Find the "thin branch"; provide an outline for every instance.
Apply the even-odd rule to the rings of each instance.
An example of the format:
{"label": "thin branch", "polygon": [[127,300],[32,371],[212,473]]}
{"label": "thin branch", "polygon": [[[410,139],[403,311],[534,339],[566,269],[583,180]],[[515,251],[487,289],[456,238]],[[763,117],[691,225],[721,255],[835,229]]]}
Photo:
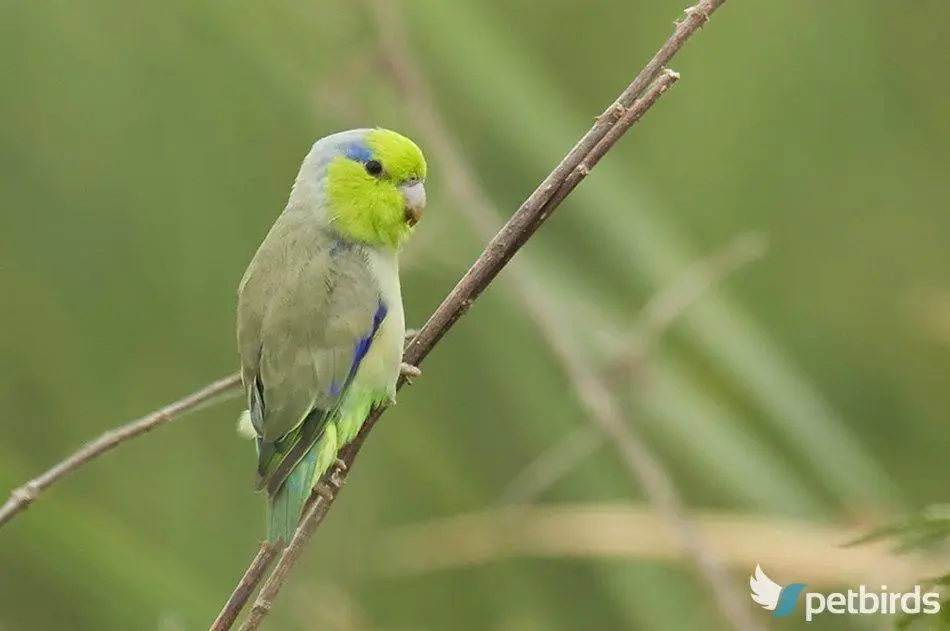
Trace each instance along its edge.
{"label": "thin branch", "polygon": [[[0,507],[0,528],[35,501],[41,492],[70,474],[125,442],[144,434],[181,416],[213,402],[213,399],[241,386],[239,373],[235,373],[210,384],[188,396],[146,416],[106,432],[41,475],[12,491],[10,499]],[[342,76],[352,76],[366,71],[370,56],[360,55],[349,62],[346,72],[328,78],[332,89],[342,93],[339,83]],[[408,339],[416,333],[413,329],[406,333]]]}
{"label": "thin branch", "polygon": [[[447,331],[468,309],[474,301],[520,248],[534,233],[599,160],[619,139],[655,102],[678,77],[662,68],[725,0],[702,0],[687,11],[687,17],[675,27],[674,33],[634,80],[604,112],[592,127],[521,206],[489,243],[484,251],[435,312],[407,349],[406,361],[417,366]],[[369,431],[376,419],[371,419],[364,429]],[[392,3],[378,3],[383,10]],[[662,73],[663,81],[653,83]],[[642,98],[638,98],[647,88],[651,88]],[[398,13],[392,9],[390,16]]]}
{"label": "thin branch", "polygon": [[538,496],[572,471],[604,444],[603,434],[593,425],[588,424],[576,427],[550,447],[544,450],[517,474],[512,479],[499,495],[496,503],[501,506],[515,506],[532,504]]}
{"label": "thin branch", "polygon": [[288,577],[290,572],[301,556],[308,542],[325,516],[331,505],[333,495],[326,496],[315,494],[303,516],[292,540],[283,553],[277,565],[258,595],[250,612],[240,628],[240,631],[252,631],[258,628],[264,617],[270,612],[274,600]]}
{"label": "thin branch", "polygon": [[[250,613],[239,630],[256,629],[270,609],[274,598],[280,590],[303,551],[306,544],[322,521],[332,502],[326,499],[333,496],[333,490],[320,482],[321,493],[314,493],[311,497],[292,540],[280,556],[280,561],[258,595]],[[264,542],[255,558],[208,631],[227,631],[231,629],[256,588],[264,577],[266,571],[280,550],[272,544]]]}
{"label": "thin branch", "polygon": [[[579,354],[574,354],[571,362],[562,361],[577,394],[588,412],[588,416],[609,441],[613,443],[632,477],[638,481],[645,494],[666,521],[666,525],[673,530],[680,545],[692,560],[710,593],[724,615],[736,629],[747,630],[762,629],[762,625],[753,618],[745,600],[734,587],[719,560],[697,530],[688,515],[685,505],[664,466],[652,452],[642,438],[625,419],[617,399],[592,367],[579,360]],[[563,351],[570,345],[565,342]]]}
{"label": "thin branch", "polygon": [[746,233],[739,235],[706,258],[690,266],[680,279],[653,295],[641,310],[627,342],[620,344],[625,350],[608,362],[608,369],[628,373],[636,369],[637,363],[642,363],[665,332],[696,302],[734,272],[764,256],[767,248],[767,241],[763,235],[756,233]]}
{"label": "thin branch", "polygon": [[[649,560],[681,562],[685,551],[667,526],[666,519],[651,506],[619,503],[585,503],[551,506],[504,508],[470,513],[415,523],[382,531],[375,566],[380,574],[399,575],[434,572],[475,566],[517,557]],[[729,566],[749,573],[758,562],[771,574],[806,582],[811,588],[858,584],[908,585],[918,582],[921,576],[936,576],[945,573],[945,566],[938,557],[916,554],[900,554],[886,541],[855,547],[843,546],[867,529],[863,526],[836,526],[770,516],[761,516],[709,510],[694,512],[693,519],[699,532],[716,546]]]}
{"label": "thin branch", "polygon": [[168,423],[188,412],[196,410],[240,385],[240,375],[233,374],[212,383],[180,400],[170,404],[146,416],[122,426],[106,432],[71,455],[41,475],[31,480],[21,487],[12,491],[10,499],[0,508],[0,527],[24,510],[38,498],[41,492],[93,460],[107,453],[127,441]]}
{"label": "thin branch", "polygon": [[209,631],[220,631],[231,628],[237,619],[241,611],[256,587],[263,578],[267,570],[280,551],[279,547],[269,542],[262,542],[257,554],[212,625]]}
{"label": "thin branch", "polygon": [[[513,256],[622,135],[643,115],[678,78],[676,74],[662,69],[665,63],[725,0],[701,0],[677,26],[673,35],[615,102],[611,105],[554,170],[531,195],[492,239],[479,257],[408,345],[403,359],[407,364],[418,366],[452,326],[469,308]],[[299,556],[290,554],[293,544],[284,553],[258,599],[251,615],[240,631],[255,631],[269,609],[289,571]],[[354,441],[342,450],[341,457],[347,466],[347,474],[352,471],[353,462],[386,407],[378,407],[370,414]],[[322,520],[333,500],[316,495],[298,527],[298,533],[312,533]],[[376,5],[384,11],[393,4],[389,2]]]}
{"label": "thin branch", "polygon": [[[507,275],[524,307],[558,360],[594,426],[617,447],[630,474],[678,534],[681,546],[687,551],[724,616],[735,629],[753,630],[762,628],[750,614],[746,601],[731,585],[729,578],[691,523],[670,475],[637,433],[623,420],[619,405],[597,370],[584,361],[581,353],[566,332],[571,330],[559,320],[556,309],[551,308],[534,280],[522,265],[512,264]],[[423,74],[414,60],[398,15],[385,0],[374,2],[376,19],[384,54],[417,126],[425,134],[423,141],[442,169],[450,189],[458,198],[458,206],[469,218],[476,230],[490,235],[495,229],[495,211],[470,168],[457,150],[435,104]],[[622,111],[616,123],[556,190],[550,203],[556,204],[573,189],[572,181],[579,181],[613,145],[628,127],[636,122],[642,114],[632,108]],[[645,321],[654,329],[665,326],[693,300],[699,289],[711,283],[706,269],[700,277],[645,312]],[[751,249],[748,239],[740,239],[719,256],[718,267],[734,268],[733,259],[744,260],[762,250],[761,244]],[[648,92],[660,94],[678,79],[677,73],[664,69]],[[569,446],[576,452],[594,448],[597,442],[587,439]]]}
{"label": "thin branch", "polygon": [[[608,380],[617,372],[625,376],[638,373],[640,368],[645,365],[651,349],[667,330],[700,298],[738,269],[758,259],[764,254],[766,245],[764,237],[754,233],[747,233],[737,237],[705,259],[693,265],[678,279],[653,295],[641,310],[629,341],[620,345],[625,349],[607,363],[607,369],[600,372]],[[603,444],[603,436],[591,426],[583,426],[575,429],[541,454],[512,479],[500,496],[499,504],[528,504],[572,470]]]}

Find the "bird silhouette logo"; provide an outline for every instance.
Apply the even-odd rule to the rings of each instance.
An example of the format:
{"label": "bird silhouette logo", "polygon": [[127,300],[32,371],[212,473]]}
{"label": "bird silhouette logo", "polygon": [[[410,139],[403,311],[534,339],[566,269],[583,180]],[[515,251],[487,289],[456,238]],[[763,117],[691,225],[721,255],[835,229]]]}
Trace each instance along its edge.
{"label": "bird silhouette logo", "polygon": [[756,564],[755,573],[749,579],[752,600],[767,610],[772,611],[772,617],[784,617],[790,615],[795,609],[799,595],[803,592],[806,586],[804,583],[794,583],[784,586],[775,582],[765,574],[760,565]]}

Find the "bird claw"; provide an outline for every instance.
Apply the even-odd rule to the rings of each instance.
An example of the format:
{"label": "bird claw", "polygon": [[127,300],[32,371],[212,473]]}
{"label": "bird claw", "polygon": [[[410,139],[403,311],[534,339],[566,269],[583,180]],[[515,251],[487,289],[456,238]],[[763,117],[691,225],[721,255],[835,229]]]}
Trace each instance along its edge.
{"label": "bird claw", "polygon": [[338,492],[342,487],[345,481],[345,475],[348,470],[347,464],[342,459],[337,458],[334,463],[333,467],[328,478],[329,485],[334,491]]}
{"label": "bird claw", "polygon": [[400,368],[400,374],[406,378],[407,382],[411,385],[413,379],[421,376],[422,372],[418,367],[411,365],[407,363],[403,362]]}
{"label": "bird claw", "polygon": [[313,488],[313,492],[323,498],[324,501],[328,503],[332,502],[334,498],[334,490],[330,488],[330,486],[322,482],[318,482]]}

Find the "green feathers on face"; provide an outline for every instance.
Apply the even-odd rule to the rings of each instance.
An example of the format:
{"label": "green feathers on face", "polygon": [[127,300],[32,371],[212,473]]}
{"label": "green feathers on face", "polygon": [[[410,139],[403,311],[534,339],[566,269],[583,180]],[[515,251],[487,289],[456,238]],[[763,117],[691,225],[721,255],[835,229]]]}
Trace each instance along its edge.
{"label": "green feathers on face", "polygon": [[420,149],[409,139],[393,131],[382,129],[375,129],[367,132],[361,141],[333,160],[328,166],[326,188],[329,204],[329,219],[343,237],[365,243],[400,248],[413,230],[407,221],[404,196],[398,187],[406,184],[424,181],[426,176],[426,162]]}
{"label": "green feathers on face", "polygon": [[411,180],[425,181],[427,167],[423,154],[417,145],[409,139],[393,131],[382,129],[375,129],[368,132],[366,136],[366,144],[372,152],[375,159],[381,162],[387,174],[398,183],[404,183]]}

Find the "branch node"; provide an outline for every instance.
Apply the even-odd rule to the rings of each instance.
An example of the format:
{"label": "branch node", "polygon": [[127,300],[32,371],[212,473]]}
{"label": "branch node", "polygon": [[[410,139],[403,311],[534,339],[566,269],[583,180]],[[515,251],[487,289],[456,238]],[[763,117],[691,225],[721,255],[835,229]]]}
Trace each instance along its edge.
{"label": "branch node", "polygon": [[40,493],[40,488],[31,482],[11,492],[12,499],[25,507],[35,501],[38,497]]}
{"label": "branch node", "polygon": [[687,19],[691,18],[695,15],[698,15],[700,19],[699,27],[702,28],[710,20],[710,11],[700,3],[696,5],[684,9]]}
{"label": "branch node", "polygon": [[614,124],[623,115],[626,109],[624,105],[618,101],[615,101],[611,106],[595,119],[597,124]]}
{"label": "branch node", "polygon": [[273,601],[262,598],[259,597],[255,602],[252,608],[252,612],[258,612],[265,615],[271,611],[273,605]]}

